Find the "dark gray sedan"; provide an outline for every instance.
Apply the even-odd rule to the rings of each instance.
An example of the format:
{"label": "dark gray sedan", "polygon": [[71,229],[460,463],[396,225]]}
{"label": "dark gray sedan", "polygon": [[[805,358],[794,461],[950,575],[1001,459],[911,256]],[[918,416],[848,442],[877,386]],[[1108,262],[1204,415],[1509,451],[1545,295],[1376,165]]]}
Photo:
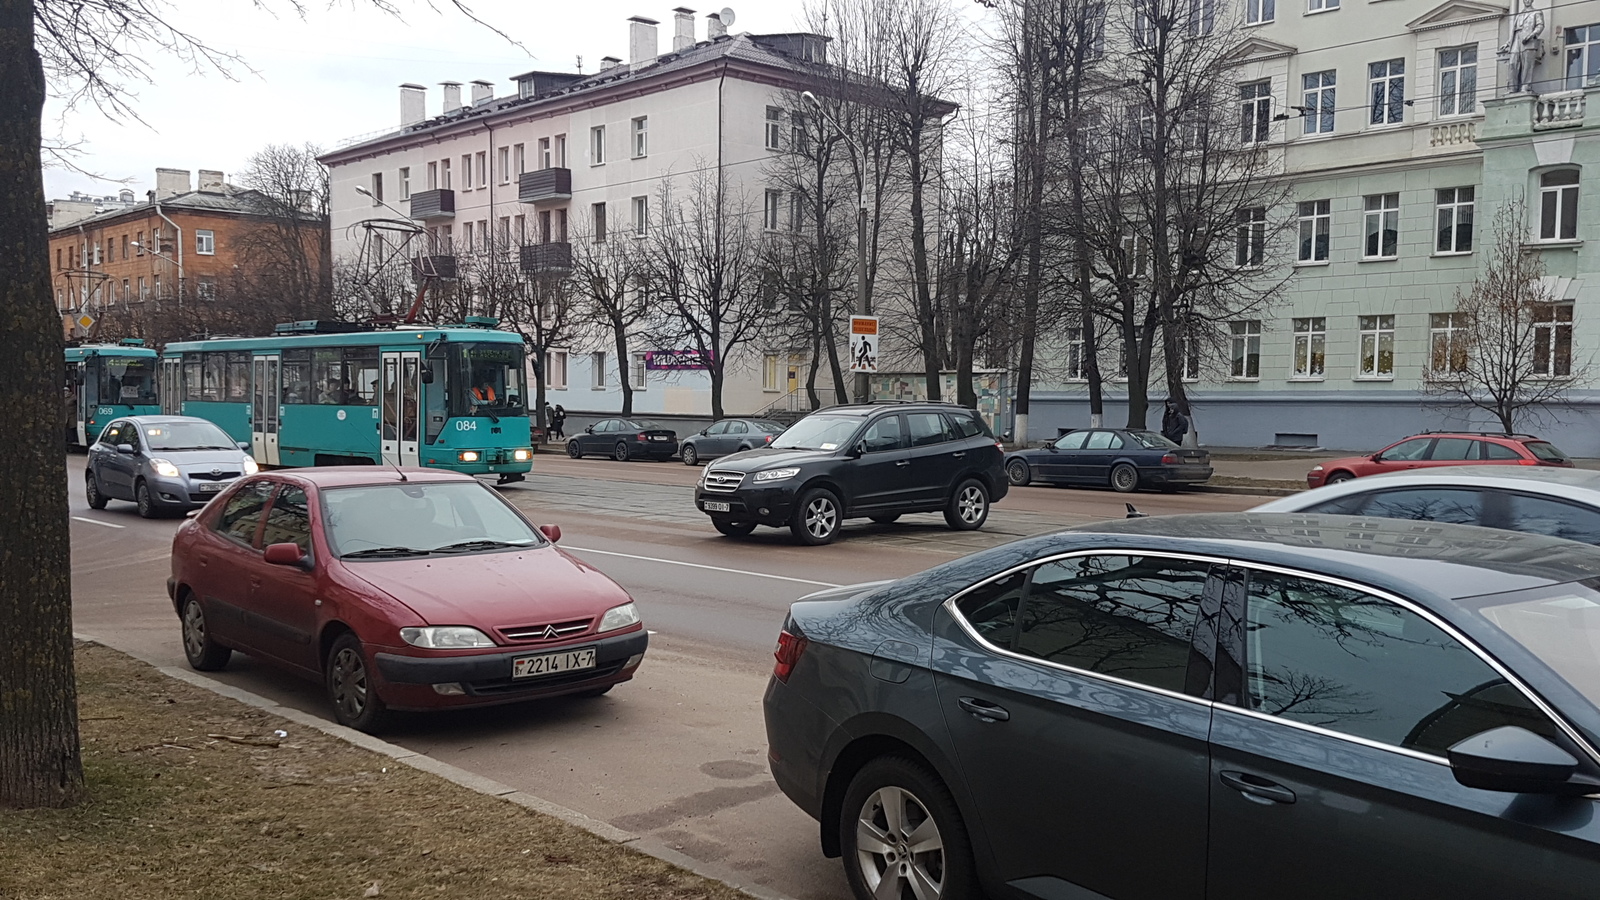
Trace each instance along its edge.
{"label": "dark gray sedan", "polygon": [[782,791],[821,823],[822,852],[842,859],[857,898],[964,900],[981,896],[1137,900],[1329,898],[1590,898],[1600,876],[1600,549],[1559,539],[1477,527],[1338,516],[1247,513],[1113,521],[1005,545],[895,582],[829,591],[792,605],[764,702],[771,770]]}
{"label": "dark gray sedan", "polygon": [[89,449],[84,488],[89,507],[102,510],[111,499],[135,501],[142,516],[153,519],[166,511],[201,507],[241,476],[254,474],[258,468],[255,461],[217,425],[200,418],[180,416],[134,416],[113,420]]}
{"label": "dark gray sedan", "polygon": [[681,458],[686,465],[693,466],[718,457],[766,446],[785,431],[785,426],[775,421],[760,419],[723,419],[684,439],[682,443]]}

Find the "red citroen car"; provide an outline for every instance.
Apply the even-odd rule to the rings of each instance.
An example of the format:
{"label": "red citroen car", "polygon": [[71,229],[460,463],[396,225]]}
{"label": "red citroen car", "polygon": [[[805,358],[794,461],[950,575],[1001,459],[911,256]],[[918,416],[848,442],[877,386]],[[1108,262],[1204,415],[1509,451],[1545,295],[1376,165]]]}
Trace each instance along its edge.
{"label": "red citroen car", "polygon": [[1440,432],[1408,437],[1370,455],[1336,459],[1316,466],[1306,475],[1309,488],[1348,481],[1353,478],[1392,472],[1451,465],[1515,465],[1573,467],[1571,460],[1554,445],[1532,435],[1496,433]]}
{"label": "red citroen car", "polygon": [[387,711],[471,707],[570,694],[599,695],[633,676],[646,651],[647,635],[630,595],[602,573],[558,548],[559,528],[533,525],[496,493],[470,476],[427,469],[352,467],[289,470],[242,479],[181,526],[174,540],[169,592],[180,620],[186,658],[196,670],[220,669],[235,649],[323,683],[338,722],[369,732],[379,728]]}

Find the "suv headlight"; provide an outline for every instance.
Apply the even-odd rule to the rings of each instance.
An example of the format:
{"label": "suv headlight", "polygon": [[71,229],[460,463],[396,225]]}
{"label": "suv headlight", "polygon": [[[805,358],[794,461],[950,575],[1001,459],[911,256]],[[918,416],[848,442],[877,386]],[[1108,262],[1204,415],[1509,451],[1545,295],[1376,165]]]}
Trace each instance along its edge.
{"label": "suv headlight", "polygon": [[800,471],[800,467],[788,467],[757,472],[754,476],[755,482],[767,482],[787,479],[796,476]]}
{"label": "suv headlight", "polygon": [[247,456],[243,458],[241,465],[243,474],[246,476],[255,475],[259,470],[259,466],[252,457]]}
{"label": "suv headlight", "polygon": [[633,601],[610,609],[602,617],[596,632],[602,633],[627,627],[639,623],[640,619],[636,607]]}
{"label": "suv headlight", "polygon": [[433,649],[469,649],[495,646],[494,642],[478,629],[464,626],[430,626],[426,627],[407,627],[400,629],[400,636],[407,644],[418,647]]}
{"label": "suv headlight", "polygon": [[169,460],[162,458],[151,458],[150,464],[155,473],[163,477],[174,478],[179,477],[180,473],[177,467]]}

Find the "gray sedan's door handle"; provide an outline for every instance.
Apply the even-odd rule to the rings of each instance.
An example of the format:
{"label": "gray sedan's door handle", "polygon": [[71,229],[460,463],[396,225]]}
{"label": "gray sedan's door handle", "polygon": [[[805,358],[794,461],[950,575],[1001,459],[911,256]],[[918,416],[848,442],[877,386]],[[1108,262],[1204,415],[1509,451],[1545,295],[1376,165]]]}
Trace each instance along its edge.
{"label": "gray sedan's door handle", "polygon": [[960,451],[952,453],[953,458],[962,458],[966,455],[966,451]]}
{"label": "gray sedan's door handle", "polygon": [[1260,776],[1248,773],[1229,771],[1223,771],[1218,774],[1222,782],[1245,795],[1246,799],[1265,804],[1292,804],[1296,802],[1296,794],[1291,790]]}
{"label": "gray sedan's door handle", "polygon": [[962,697],[958,699],[958,704],[962,709],[984,721],[1009,721],[1009,712],[1003,707],[995,704],[969,697]]}
{"label": "gray sedan's door handle", "polygon": [[898,467],[902,467],[910,465],[910,460],[899,460],[894,464]]}

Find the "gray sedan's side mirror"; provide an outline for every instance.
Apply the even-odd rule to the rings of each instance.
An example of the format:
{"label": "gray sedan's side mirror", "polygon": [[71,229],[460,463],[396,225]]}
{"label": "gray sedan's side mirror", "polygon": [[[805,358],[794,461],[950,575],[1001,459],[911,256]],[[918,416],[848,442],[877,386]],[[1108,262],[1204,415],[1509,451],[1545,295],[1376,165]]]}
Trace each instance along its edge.
{"label": "gray sedan's side mirror", "polygon": [[1466,738],[1448,749],[1447,757],[1455,778],[1462,785],[1476,789],[1516,793],[1559,794],[1581,795],[1600,791],[1600,784],[1593,779],[1577,774],[1578,759],[1547,739],[1517,726],[1503,726]]}
{"label": "gray sedan's side mirror", "polygon": [[132,444],[118,444],[115,449],[117,453],[125,455],[133,455],[136,451]]}
{"label": "gray sedan's side mirror", "polygon": [[245,451],[249,451],[253,448],[251,442],[245,441],[240,441],[236,444],[241,450]]}

